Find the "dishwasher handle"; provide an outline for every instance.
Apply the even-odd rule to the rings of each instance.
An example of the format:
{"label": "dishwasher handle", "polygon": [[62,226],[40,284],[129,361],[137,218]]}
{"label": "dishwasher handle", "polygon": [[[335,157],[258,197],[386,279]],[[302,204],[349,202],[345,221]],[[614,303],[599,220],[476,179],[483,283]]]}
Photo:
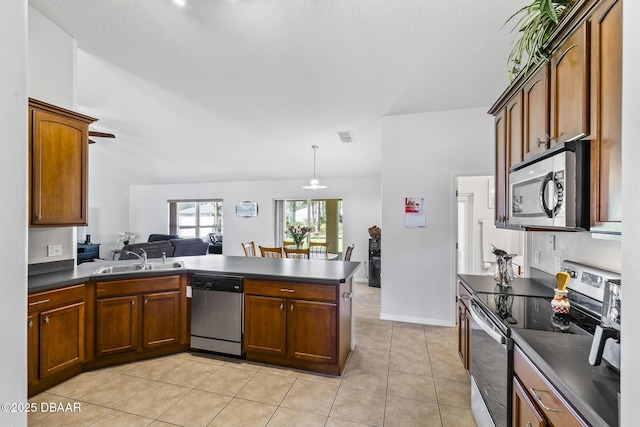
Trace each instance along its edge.
{"label": "dishwasher handle", "polygon": [[471,316],[474,322],[488,335],[495,341],[502,345],[506,345],[506,337],[499,332],[495,330],[493,326],[485,321],[483,317],[480,313],[480,309],[477,305],[472,299],[470,309]]}

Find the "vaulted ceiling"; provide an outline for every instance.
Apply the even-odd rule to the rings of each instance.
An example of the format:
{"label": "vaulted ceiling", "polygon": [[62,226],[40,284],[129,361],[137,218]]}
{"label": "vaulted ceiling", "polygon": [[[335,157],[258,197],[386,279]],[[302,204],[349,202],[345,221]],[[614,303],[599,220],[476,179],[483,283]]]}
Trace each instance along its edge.
{"label": "vaulted ceiling", "polygon": [[[502,25],[526,0],[213,0],[189,0],[182,9],[170,0],[29,0],[30,5],[74,38],[79,49],[77,71],[77,110],[101,119],[92,128],[116,134],[116,140],[100,140],[91,151],[118,163],[132,184],[195,182],[312,177],[313,144],[318,145],[318,177],[378,175],[381,163],[381,120],[383,116],[492,105],[508,83],[506,60],[512,38],[511,25]],[[336,131],[352,130],[355,143],[342,144]]]}

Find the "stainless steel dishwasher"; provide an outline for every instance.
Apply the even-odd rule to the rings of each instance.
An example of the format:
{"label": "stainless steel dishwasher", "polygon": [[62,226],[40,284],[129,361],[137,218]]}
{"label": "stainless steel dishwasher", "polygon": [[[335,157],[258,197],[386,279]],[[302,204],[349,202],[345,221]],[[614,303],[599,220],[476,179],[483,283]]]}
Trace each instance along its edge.
{"label": "stainless steel dishwasher", "polygon": [[192,291],[191,314],[191,348],[233,355],[242,356],[242,345],[244,328],[243,321],[243,277],[237,276],[201,274],[194,274],[191,281]]}

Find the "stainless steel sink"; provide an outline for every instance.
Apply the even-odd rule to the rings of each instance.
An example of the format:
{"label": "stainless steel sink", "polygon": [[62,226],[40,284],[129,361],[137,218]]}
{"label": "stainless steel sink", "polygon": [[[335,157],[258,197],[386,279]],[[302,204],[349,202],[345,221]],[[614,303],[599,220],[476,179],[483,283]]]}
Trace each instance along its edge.
{"label": "stainless steel sink", "polygon": [[182,261],[175,261],[177,262],[163,263],[155,263],[133,264],[127,265],[105,266],[98,269],[91,275],[107,275],[114,274],[137,273],[141,273],[153,271],[181,270],[185,268]]}

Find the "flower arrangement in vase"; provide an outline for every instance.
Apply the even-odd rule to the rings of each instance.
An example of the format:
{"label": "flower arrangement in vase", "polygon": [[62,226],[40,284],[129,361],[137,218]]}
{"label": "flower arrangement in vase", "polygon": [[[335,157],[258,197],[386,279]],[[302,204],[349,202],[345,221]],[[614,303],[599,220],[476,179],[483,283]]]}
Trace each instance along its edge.
{"label": "flower arrangement in vase", "polygon": [[120,232],[119,235],[118,243],[123,246],[130,245],[136,237],[136,235],[131,232]]}
{"label": "flower arrangement in vase", "polygon": [[296,244],[296,248],[301,248],[303,243],[306,238],[307,234],[312,230],[310,227],[304,226],[294,226],[292,225],[288,227],[287,232]]}

